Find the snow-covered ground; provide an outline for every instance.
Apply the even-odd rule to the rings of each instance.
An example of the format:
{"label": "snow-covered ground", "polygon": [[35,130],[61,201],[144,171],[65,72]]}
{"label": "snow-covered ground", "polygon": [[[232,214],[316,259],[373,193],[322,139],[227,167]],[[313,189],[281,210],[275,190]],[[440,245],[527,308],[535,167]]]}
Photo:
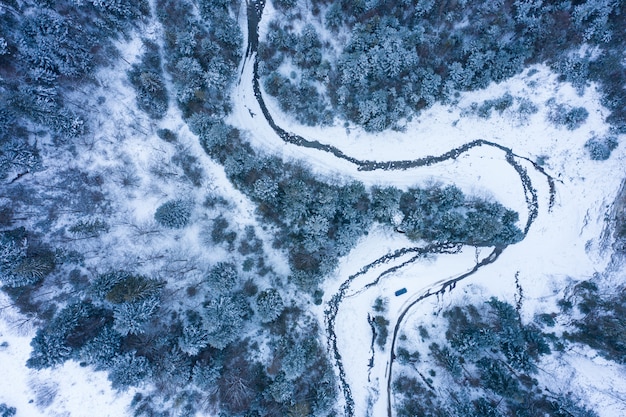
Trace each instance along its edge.
{"label": "snow-covered ground", "polygon": [[111,389],[106,372],[95,372],[90,368],[81,368],[78,363],[70,361],[57,368],[36,371],[26,368],[25,364],[30,355],[31,349],[29,344],[35,332],[27,317],[22,316],[10,305],[10,301],[4,293],[0,293],[0,366],[2,373],[0,380],[0,404],[4,403],[17,409],[17,417],[49,416],[86,417],[100,416],[105,417],[118,417],[128,414],[127,407],[135,393],[134,389],[121,393]]}
{"label": "snow-covered ground", "polygon": [[[618,147],[607,162],[591,161],[582,145],[592,136],[607,133],[609,126],[602,122],[608,113],[593,86],[580,97],[570,85],[557,82],[557,76],[544,66],[537,66],[509,80],[480,91],[462,94],[455,106],[435,106],[406,124],[405,131],[369,134],[355,127],[313,128],[299,125],[278,110],[277,104],[266,95],[266,103],[278,126],[307,138],[335,146],[349,156],[365,160],[388,161],[408,160],[442,153],[476,139],[486,139],[510,148],[518,155],[534,161],[545,156],[544,170],[556,180],[556,202],[550,210],[547,179],[524,161],[539,196],[539,215],[523,241],[506,249],[494,264],[487,265],[444,296],[427,298],[411,309],[404,322],[428,321],[432,314],[458,302],[473,302],[495,296],[511,301],[516,297],[515,274],[523,290],[523,312],[529,318],[537,311],[553,311],[557,297],[572,279],[584,279],[606,268],[611,253],[601,252],[600,238],[608,211],[623,178],[625,146]],[[221,168],[204,155],[197,139],[185,125],[175,107],[158,126],[132,117],[128,110],[134,107],[134,96],[125,82],[125,70],[115,69],[106,74],[107,105],[111,113],[106,133],[116,125],[135,126],[136,135],[123,141],[107,141],[104,133],[95,140],[97,152],[82,163],[111,168],[127,157],[138,169],[140,186],[125,203],[130,222],[150,222],[156,206],[170,198],[183,196],[199,200],[211,193],[226,195],[233,204],[234,215],[244,224],[256,225],[253,204],[229,184]],[[289,159],[306,161],[316,173],[331,178],[359,179],[367,185],[388,184],[404,188],[434,182],[455,184],[468,194],[490,197],[519,212],[521,228],[530,215],[518,174],[504,159],[505,154],[496,148],[475,148],[455,160],[408,170],[360,172],[357,167],[328,153],[284,143],[266,122],[252,91],[252,60],[242,68],[242,77],[233,94],[234,110],[228,121],[245,131],[253,146]],[[359,416],[386,414],[386,387],[389,351],[376,351],[373,367],[369,370],[371,331],[367,318],[376,297],[388,298],[387,315],[392,330],[401,312],[415,299],[447,279],[464,274],[489,253],[489,249],[464,248],[459,254],[428,256],[384,277],[377,286],[362,290],[383,271],[411,258],[412,253],[374,268],[352,282],[337,316],[338,343]],[[0,323],[0,341],[8,344],[0,348],[0,402],[18,408],[17,416],[123,416],[134,392],[120,394],[112,391],[104,373],[96,373],[73,362],[52,370],[35,371],[25,368],[34,329],[16,325],[22,318],[9,307],[5,308]],[[608,417],[626,415],[626,375],[623,369],[611,367],[588,350],[574,356],[545,362],[556,381],[589,401],[600,415]],[[158,127],[174,130],[191,154],[198,157],[210,181],[202,188],[181,188],[176,182],[160,183],[150,177],[150,167],[171,156],[172,150],[153,134]],[[338,290],[340,283],[367,264],[395,250],[412,245],[403,235],[375,228],[344,260],[325,284],[325,302]],[[463,113],[473,103],[499,97],[506,93],[531,100],[540,111],[523,121],[511,109],[484,119]],[[546,101],[551,98],[575,106],[585,106],[590,116],[581,128],[571,131],[548,123]],[[162,245],[197,247],[199,231],[191,228],[188,235],[173,237]],[[287,268],[279,254],[273,257],[276,270]],[[138,42],[125,46],[131,62]],[[392,293],[401,287],[409,291],[398,298]],[[0,308],[9,303],[2,295]],[[269,240],[259,228],[258,235]],[[323,323],[323,311],[320,307],[319,316]]]}

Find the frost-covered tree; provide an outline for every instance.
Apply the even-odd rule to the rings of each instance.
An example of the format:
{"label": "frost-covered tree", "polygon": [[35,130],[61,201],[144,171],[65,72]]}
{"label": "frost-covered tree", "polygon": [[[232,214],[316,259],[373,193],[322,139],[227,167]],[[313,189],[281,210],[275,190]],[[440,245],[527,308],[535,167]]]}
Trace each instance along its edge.
{"label": "frost-covered tree", "polygon": [[120,354],[113,359],[109,372],[108,378],[113,388],[119,391],[123,391],[132,386],[137,386],[143,381],[151,377],[152,373],[152,368],[148,360],[144,356],[140,356],[133,352],[130,353]]}
{"label": "frost-covered tree", "polygon": [[179,86],[177,97],[178,101],[182,104],[188,103],[194,96],[198,92],[205,86],[204,71],[197,59],[190,57],[183,57],[175,65],[177,78],[176,79]]}
{"label": "frost-covered tree", "polygon": [[153,368],[153,376],[161,383],[165,385],[170,392],[178,392],[178,387],[186,387],[191,380],[192,376],[192,363],[189,357],[174,346],[170,350],[159,356],[156,362],[159,366]]}
{"label": "frost-covered tree", "polygon": [[205,362],[203,361],[199,361],[195,363],[192,372],[192,381],[198,388],[207,393],[213,393],[217,391],[217,382],[221,374],[222,367],[212,361]]}
{"label": "frost-covered tree", "polygon": [[28,282],[13,272],[16,270],[26,257],[27,243],[26,239],[16,239],[3,232],[0,236],[0,280],[2,284],[11,287],[16,287],[28,284]]}
{"label": "frost-covered tree", "polygon": [[100,275],[92,284],[90,290],[91,294],[101,301],[114,304],[129,303],[158,297],[165,283],[164,282],[133,274],[127,271],[114,271]]}
{"label": "frost-covered tree", "polygon": [[219,349],[223,349],[231,343],[237,340],[243,332],[244,328],[244,319],[250,315],[250,309],[246,302],[242,297],[230,296],[231,297],[222,296],[211,300],[207,302],[202,313],[202,321],[204,330],[206,330],[208,343],[213,347]]}
{"label": "frost-covered tree", "polygon": [[114,359],[120,351],[121,343],[121,339],[120,334],[109,326],[107,326],[95,337],[84,345],[79,352],[79,358],[89,364],[94,366],[97,370],[104,369],[108,369],[112,364]]}
{"label": "frost-covered tree", "polygon": [[80,220],[68,228],[68,231],[74,235],[81,237],[98,237],[102,233],[106,233],[109,229],[109,225],[105,221],[98,219],[92,220]]}
{"label": "frost-covered tree", "polygon": [[89,50],[93,44],[88,43],[91,39],[85,39],[81,34],[81,27],[70,20],[72,18],[65,17],[53,10],[46,8],[37,8],[23,20],[22,36],[18,51],[24,59],[29,61],[32,66],[53,72],[59,75],[72,76],[84,75],[93,69],[93,57]]}
{"label": "frost-covered tree", "polygon": [[128,74],[131,83],[135,88],[139,108],[146,112],[151,117],[157,119],[161,118],[166,114],[168,107],[168,96],[162,74],[160,51],[158,45],[148,41],[143,41],[146,50],[139,64],[134,64]]}
{"label": "frost-covered tree", "polygon": [[[31,355],[27,362],[28,367],[36,369],[40,369],[55,366],[61,364],[72,357],[75,345],[81,346],[84,342],[84,338],[89,336],[89,332],[85,332],[80,328],[85,326],[97,328],[97,325],[94,326],[94,316],[96,324],[98,321],[93,306],[87,303],[75,303],[69,305],[56,314],[54,318],[43,328],[38,330],[36,336],[30,341],[33,348]],[[89,322],[93,326],[88,326]]]}
{"label": "frost-covered tree", "polygon": [[254,194],[259,200],[267,202],[271,204],[275,203],[277,198],[279,194],[279,187],[277,181],[271,178],[263,177],[254,182]]}
{"label": "frost-covered tree", "polygon": [[5,141],[0,140],[0,180],[5,178],[12,173],[24,173],[38,171],[41,166],[41,158],[37,148],[23,141],[14,139]]}
{"label": "frost-covered tree", "polygon": [[318,347],[316,339],[312,338],[297,341],[292,339],[285,341],[283,348],[282,346],[281,368],[286,380],[292,381],[295,380],[301,376],[316,358],[317,351]]}
{"label": "frost-covered tree", "polygon": [[256,298],[256,309],[261,321],[264,322],[271,322],[280,316],[284,308],[284,303],[278,291],[273,288],[269,288],[260,292]]}
{"label": "frost-covered tree", "polygon": [[231,291],[239,284],[240,280],[236,267],[234,264],[226,262],[220,262],[211,268],[207,273],[206,280],[213,289],[220,293],[227,293]]}
{"label": "frost-covered tree", "polygon": [[162,225],[169,228],[182,228],[188,225],[190,221],[193,206],[191,202],[186,200],[170,200],[157,208],[154,217],[157,222]]}
{"label": "frost-covered tree", "polygon": [[605,43],[610,41],[613,35],[609,27],[609,16],[614,13],[620,14],[619,7],[620,2],[617,0],[590,0],[575,6],[573,13],[573,20],[580,30],[583,30],[583,37],[585,41],[593,40],[597,42]]}
{"label": "frost-covered tree", "polygon": [[285,379],[284,374],[279,374],[279,376],[267,387],[266,391],[266,395],[269,395],[272,399],[278,403],[283,404],[289,404],[293,402],[294,392],[294,386],[293,382]]}
{"label": "frost-covered tree", "polygon": [[178,345],[180,350],[191,356],[194,356],[199,354],[201,350],[207,347],[209,342],[208,337],[208,331],[203,327],[201,316],[196,312],[190,309],[187,313],[183,323],[182,335],[178,339]]}
{"label": "frost-covered tree", "polygon": [[113,311],[114,317],[114,329],[124,336],[131,334],[137,335],[146,332],[145,326],[156,312],[159,306],[159,300],[155,297],[151,297],[132,302],[124,302],[115,306]]}
{"label": "frost-covered tree", "polygon": [[0,232],[0,284],[9,287],[20,287],[36,283],[40,281],[54,270],[55,266],[55,257],[53,253],[44,247],[39,247],[34,250],[29,246],[29,233],[21,227],[16,229],[3,232]]}

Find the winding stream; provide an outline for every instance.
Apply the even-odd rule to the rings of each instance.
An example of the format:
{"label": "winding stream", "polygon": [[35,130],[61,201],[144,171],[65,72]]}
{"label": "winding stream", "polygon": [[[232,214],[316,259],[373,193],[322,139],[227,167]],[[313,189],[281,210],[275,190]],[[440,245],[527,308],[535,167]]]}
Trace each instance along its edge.
{"label": "winding stream", "polygon": [[[258,30],[265,4],[265,0],[247,1],[248,35],[248,43],[243,65],[253,65],[252,90],[265,119],[273,131],[283,142],[328,153],[339,159],[346,161],[354,165],[361,171],[393,171],[414,169],[456,159],[473,148],[490,147],[502,152],[505,160],[516,172],[521,183],[528,212],[528,216],[523,232],[527,235],[539,212],[538,194],[526,169],[520,161],[525,161],[531,164],[532,168],[546,178],[549,188],[549,209],[551,209],[555,198],[555,180],[545,172],[543,168],[528,158],[515,154],[511,148],[483,139],[477,139],[439,155],[428,156],[411,160],[380,161],[370,160],[361,160],[348,155],[336,147],[316,140],[309,140],[288,131],[276,124],[264,101],[258,77],[258,62],[256,54],[259,40]],[[387,254],[364,266],[360,270],[343,281],[338,290],[328,302],[325,311],[325,328],[328,340],[328,344],[338,372],[341,389],[345,402],[345,416],[355,416],[355,404],[351,389],[346,377],[345,369],[338,346],[335,330],[336,319],[340,306],[356,278],[365,274],[373,268],[387,264],[408,254],[414,254],[411,258],[386,269],[377,275],[375,279],[356,291],[353,296],[378,284],[381,279],[415,262],[429,254],[453,254],[461,251],[461,244],[431,244],[424,247],[413,247],[403,248]],[[392,416],[392,397],[391,390],[396,339],[404,318],[415,305],[426,298],[444,293],[447,289],[453,289],[458,282],[472,275],[485,266],[495,263],[507,247],[495,247],[489,255],[478,261],[472,269],[458,276],[436,283],[405,306],[396,320],[392,336],[387,377],[387,415]],[[374,364],[373,352],[370,361],[370,368]]]}

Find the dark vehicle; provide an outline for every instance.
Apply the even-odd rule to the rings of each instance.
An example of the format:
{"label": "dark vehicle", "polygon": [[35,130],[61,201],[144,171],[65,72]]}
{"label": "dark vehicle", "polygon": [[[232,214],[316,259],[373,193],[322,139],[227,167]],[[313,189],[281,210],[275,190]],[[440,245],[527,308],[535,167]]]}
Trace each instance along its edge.
{"label": "dark vehicle", "polygon": [[396,291],[395,292],[395,296],[399,296],[404,294],[407,293],[407,289],[405,288],[401,288],[403,289],[400,289]]}

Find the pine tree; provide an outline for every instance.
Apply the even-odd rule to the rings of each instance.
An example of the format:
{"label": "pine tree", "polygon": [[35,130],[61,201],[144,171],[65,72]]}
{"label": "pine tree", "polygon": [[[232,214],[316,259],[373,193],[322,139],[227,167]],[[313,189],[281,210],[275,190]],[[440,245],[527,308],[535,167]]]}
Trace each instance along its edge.
{"label": "pine tree", "polygon": [[111,383],[112,388],[120,391],[124,391],[131,386],[137,386],[143,381],[152,376],[152,369],[150,364],[144,356],[138,356],[133,352],[118,355],[113,359],[108,378]]}
{"label": "pine tree", "polygon": [[120,334],[107,325],[96,337],[95,337],[81,348],[79,354],[79,358],[98,369],[108,369],[113,363],[113,359],[120,353],[121,341]]}
{"label": "pine tree", "polygon": [[202,319],[203,326],[207,333],[208,344],[217,349],[223,349],[231,343],[238,339],[243,331],[244,320],[249,314],[249,307],[244,299],[240,297],[227,297],[224,296],[210,300],[205,306]]}
{"label": "pine tree", "polygon": [[284,303],[279,293],[276,289],[270,288],[259,293],[256,298],[256,306],[257,312],[262,322],[271,322],[280,316],[284,308]]}
{"label": "pine tree", "polygon": [[212,361],[207,362],[199,361],[194,366],[192,372],[192,382],[202,391],[210,394],[217,392],[217,382],[220,377],[222,367]]}
{"label": "pine tree", "polygon": [[25,280],[14,272],[17,267],[21,264],[26,257],[27,243],[26,239],[16,239],[3,232],[0,236],[0,282],[4,285],[11,287],[18,287],[28,284]]}
{"label": "pine tree", "polygon": [[114,309],[114,329],[123,336],[130,334],[140,334],[145,332],[147,323],[157,311],[159,304],[158,298],[154,297],[149,298],[133,302],[126,302],[116,305]]}
{"label": "pine tree", "polygon": [[[38,330],[36,336],[30,341],[33,348],[31,355],[27,362],[27,366],[31,368],[38,369],[55,366],[61,364],[72,357],[74,350],[69,343],[70,337],[74,335],[76,329],[86,322],[95,311],[90,304],[80,302],[71,304],[63,309],[43,328]],[[83,340],[76,340],[75,343],[80,345]]]}
{"label": "pine tree", "polygon": [[162,225],[169,228],[183,228],[189,224],[191,217],[192,207],[193,207],[191,202],[184,200],[170,200],[157,208],[154,217],[157,222]]}
{"label": "pine tree", "polygon": [[220,262],[210,269],[206,279],[210,286],[219,293],[227,293],[233,290],[240,280],[235,265],[231,263],[224,262]]}
{"label": "pine tree", "polygon": [[202,319],[198,314],[192,311],[189,311],[185,320],[184,321],[184,325],[182,333],[178,340],[178,345],[181,350],[190,356],[194,356],[199,354],[201,350],[207,347],[209,342],[207,330],[202,326]]}

